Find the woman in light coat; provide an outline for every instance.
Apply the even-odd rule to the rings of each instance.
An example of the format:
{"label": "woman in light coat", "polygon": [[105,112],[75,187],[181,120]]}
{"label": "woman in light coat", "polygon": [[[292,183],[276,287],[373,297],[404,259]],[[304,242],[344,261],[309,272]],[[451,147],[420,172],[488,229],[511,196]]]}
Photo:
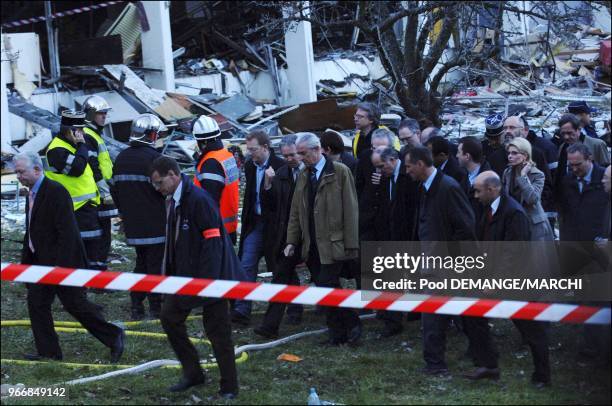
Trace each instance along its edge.
{"label": "woman in light coat", "polygon": [[502,180],[504,191],[511,196],[521,204],[525,210],[530,220],[531,232],[531,241],[551,241],[555,239],[551,227],[541,203],[541,196],[544,185],[545,177],[544,173],[539,170],[531,158],[532,149],[530,142],[523,138],[516,138],[507,144],[506,149],[508,156],[509,167],[503,173]]}

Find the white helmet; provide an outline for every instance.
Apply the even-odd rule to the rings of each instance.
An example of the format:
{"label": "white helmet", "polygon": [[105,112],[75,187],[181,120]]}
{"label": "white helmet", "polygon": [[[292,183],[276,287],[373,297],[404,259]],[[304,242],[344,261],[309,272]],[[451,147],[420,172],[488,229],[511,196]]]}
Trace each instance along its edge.
{"label": "white helmet", "polygon": [[146,113],[140,115],[133,120],[131,127],[130,141],[139,141],[151,145],[153,145],[156,141],[159,132],[167,131],[167,128],[161,120],[156,116],[150,113]]}
{"label": "white helmet", "polygon": [[193,122],[192,129],[192,133],[195,139],[199,141],[213,139],[220,136],[221,132],[217,123],[213,118],[203,115]]}
{"label": "white helmet", "polygon": [[84,100],[83,104],[82,109],[86,114],[86,120],[93,121],[96,113],[105,113],[111,110],[110,106],[105,99],[97,95],[93,95]]}

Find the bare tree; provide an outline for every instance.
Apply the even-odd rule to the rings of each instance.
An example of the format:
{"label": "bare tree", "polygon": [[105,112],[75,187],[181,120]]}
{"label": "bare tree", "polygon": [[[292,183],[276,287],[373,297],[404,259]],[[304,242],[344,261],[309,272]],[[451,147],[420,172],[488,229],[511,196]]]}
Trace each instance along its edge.
{"label": "bare tree", "polygon": [[[285,25],[290,21],[310,21],[315,28],[326,30],[348,26],[357,27],[360,32],[377,50],[382,64],[388,74],[398,101],[407,115],[417,119],[428,119],[439,125],[439,114],[445,98],[455,90],[452,86],[441,87],[444,76],[453,69],[460,67],[475,67],[500,54],[504,13],[513,13],[548,22],[552,32],[560,36],[567,33],[580,22],[579,17],[585,17],[586,9],[570,9],[564,2],[546,1],[529,2],[531,8],[527,9],[518,6],[525,2],[508,2],[486,1],[474,2],[452,1],[313,1],[309,2],[284,2],[262,3],[262,9],[274,8],[277,16],[279,6],[285,10]],[[492,38],[480,34],[487,30],[494,34]],[[405,25],[403,30],[396,30],[397,23]],[[590,7],[605,7],[605,5],[593,3]]]}

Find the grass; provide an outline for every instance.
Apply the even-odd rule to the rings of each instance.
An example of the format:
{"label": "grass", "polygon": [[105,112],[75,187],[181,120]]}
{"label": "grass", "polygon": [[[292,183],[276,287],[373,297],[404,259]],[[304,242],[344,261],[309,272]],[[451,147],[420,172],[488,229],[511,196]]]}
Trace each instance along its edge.
{"label": "grass", "polygon": [[[466,349],[466,337],[453,330],[449,331],[447,358],[452,376],[434,378],[422,375],[419,370],[423,365],[420,327],[418,322],[407,323],[401,335],[383,341],[376,336],[381,323],[371,319],[364,322],[364,336],[359,347],[330,348],[321,346],[322,336],[312,336],[268,350],[250,353],[247,362],[238,365],[241,395],[231,404],[306,404],[309,387],[315,387],[321,399],[346,404],[593,404],[610,404],[610,366],[599,367],[580,360],[577,355],[581,344],[581,326],[554,324],[550,328],[553,386],[542,390],[534,389],[529,383],[532,366],[530,351],[521,346],[518,332],[508,320],[493,320],[495,338],[500,354],[501,379],[496,382],[471,382],[461,378],[460,372],[472,366],[463,356]],[[2,397],[2,404],[191,404],[219,402],[212,398],[218,389],[218,371],[214,368],[209,371],[207,384],[181,394],[171,394],[165,390],[180,377],[180,369],[160,369],[150,370],[140,375],[126,376],[70,387],[67,398],[37,398],[21,399]],[[2,384],[22,383],[28,386],[46,386],[81,377],[96,375],[113,369],[67,368],[57,363],[38,365],[15,365],[1,362]],[[59,333],[65,362],[101,364],[108,364],[108,350],[89,334]],[[122,364],[137,364],[155,359],[176,358],[165,339],[129,336]],[[3,282],[1,286],[1,320],[27,319],[25,285]],[[29,328],[2,328],[1,359],[19,359],[24,353],[33,351],[32,334]],[[129,316],[129,296],[123,292],[88,295],[97,303],[104,305],[106,319],[116,321],[127,320]],[[324,324],[323,317],[309,310],[301,327],[281,326],[283,336],[307,330],[320,329]],[[255,336],[250,328],[234,328],[234,345],[266,341]],[[1,258],[3,262],[17,262],[20,245],[6,240],[2,245]],[[126,256],[129,261],[112,266],[114,270],[129,271],[134,254],[130,248],[120,244],[112,252]],[[192,319],[187,323],[191,337],[203,337],[201,321]],[[53,308],[55,321],[73,321],[56,300]],[[295,364],[275,359],[283,352],[300,356],[304,360]],[[145,323],[133,329],[140,331],[162,332],[160,324]],[[253,326],[257,326],[266,304],[255,303]],[[209,347],[199,343],[198,348],[202,358],[211,358]],[[5,233],[5,239],[20,240],[20,233]]]}

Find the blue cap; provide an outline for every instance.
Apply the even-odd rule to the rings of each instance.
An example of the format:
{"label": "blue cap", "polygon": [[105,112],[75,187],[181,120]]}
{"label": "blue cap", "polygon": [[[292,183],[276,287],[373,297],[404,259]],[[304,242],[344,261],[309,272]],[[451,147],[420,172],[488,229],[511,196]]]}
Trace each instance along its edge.
{"label": "blue cap", "polygon": [[485,136],[490,137],[496,137],[502,135],[503,131],[503,124],[506,117],[502,114],[497,113],[489,116],[485,119],[485,123],[486,129]]}

